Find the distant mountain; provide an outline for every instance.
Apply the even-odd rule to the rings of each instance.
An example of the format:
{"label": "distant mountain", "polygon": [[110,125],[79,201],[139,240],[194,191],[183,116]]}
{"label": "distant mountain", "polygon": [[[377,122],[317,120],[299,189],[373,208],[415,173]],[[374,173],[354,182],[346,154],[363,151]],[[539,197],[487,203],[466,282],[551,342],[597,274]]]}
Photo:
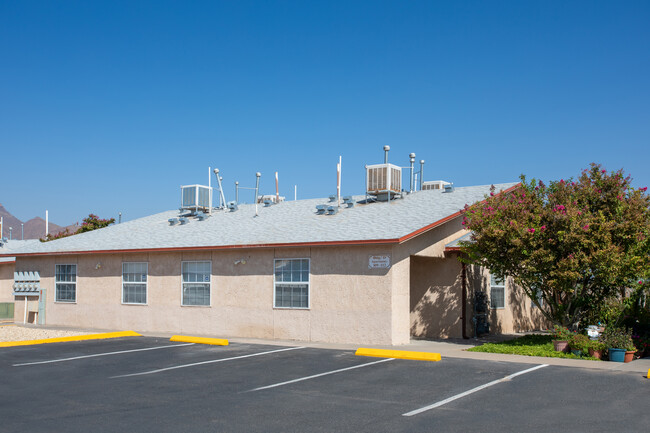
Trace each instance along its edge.
{"label": "distant mountain", "polygon": [[[21,221],[10,213],[0,204],[0,215],[3,219],[3,230],[2,237],[9,238],[9,227],[12,227],[12,239],[21,239]],[[45,220],[39,217],[35,217],[24,223],[24,239],[37,239],[45,236]],[[73,233],[79,227],[75,224],[65,227],[49,222],[49,233],[55,234],[65,230],[66,228]]]}

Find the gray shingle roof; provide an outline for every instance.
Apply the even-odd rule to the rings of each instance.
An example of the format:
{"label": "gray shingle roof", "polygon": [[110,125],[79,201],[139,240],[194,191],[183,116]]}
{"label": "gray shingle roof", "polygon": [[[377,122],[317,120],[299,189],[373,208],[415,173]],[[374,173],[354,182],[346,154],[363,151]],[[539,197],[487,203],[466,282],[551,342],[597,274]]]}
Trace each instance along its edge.
{"label": "gray shingle roof", "polygon": [[[178,210],[167,211],[105,228],[44,243],[31,243],[11,252],[11,255],[136,250],[237,247],[268,245],[309,244],[345,242],[376,242],[399,239],[458,212],[466,205],[483,199],[490,189],[489,184],[484,186],[458,187],[451,193],[444,193],[440,190],[421,191],[390,202],[380,202],[368,204],[358,204],[351,208],[342,208],[336,215],[316,215],[316,205],[329,204],[327,199],[311,199],[285,202],[269,207],[258,205],[259,215],[255,216],[255,205],[240,205],[237,212],[218,210],[203,222],[191,217],[189,224],[169,226],[168,219],[179,216]],[[495,184],[497,191],[510,188],[517,183]],[[357,201],[363,200],[365,196],[354,196]]]}

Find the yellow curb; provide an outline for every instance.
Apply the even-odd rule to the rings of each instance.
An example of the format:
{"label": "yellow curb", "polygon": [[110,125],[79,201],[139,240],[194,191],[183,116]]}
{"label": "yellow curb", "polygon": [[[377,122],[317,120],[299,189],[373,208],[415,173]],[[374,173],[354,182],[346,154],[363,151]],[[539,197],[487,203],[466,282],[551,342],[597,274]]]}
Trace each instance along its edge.
{"label": "yellow curb", "polygon": [[90,340],[105,339],[134,336],[142,336],[134,331],[123,331],[121,332],[117,332],[96,334],[92,334],[75,336],[54,338],[35,340],[0,342],[0,347],[7,347],[31,345],[53,343]]}
{"label": "yellow curb", "polygon": [[171,337],[170,342],[184,342],[201,344],[214,345],[220,345],[224,346],[229,345],[229,341],[226,339],[209,338],[177,335]]}
{"label": "yellow curb", "polygon": [[649,369],[647,374],[646,377],[647,378],[649,378],[650,380],[650,369]]}
{"label": "yellow curb", "polygon": [[354,354],[358,356],[366,356],[388,358],[393,358],[413,360],[434,361],[440,361],[442,356],[438,353],[420,352],[408,351],[390,350],[363,348],[359,348]]}

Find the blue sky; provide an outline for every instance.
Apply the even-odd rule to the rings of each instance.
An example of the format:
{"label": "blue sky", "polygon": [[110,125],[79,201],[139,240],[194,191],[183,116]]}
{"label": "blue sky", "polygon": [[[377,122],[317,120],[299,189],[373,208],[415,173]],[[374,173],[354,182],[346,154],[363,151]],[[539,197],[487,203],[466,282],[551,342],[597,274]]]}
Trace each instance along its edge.
{"label": "blue sky", "polygon": [[221,168],[227,201],[234,199],[234,181],[254,187],[256,170],[261,172],[262,193],[274,192],[274,171],[279,172],[281,194],[293,199],[294,185],[298,185],[298,198],[324,197],[335,192],[338,156],[343,156],[343,194],[364,193],[364,164],[383,162],[382,145],[391,145],[390,161],[406,167],[410,151],[425,161],[425,180],[449,180],[460,186],[517,181],[520,174],[547,180],[576,176],[593,161],[611,170],[623,168],[639,187],[650,185],[650,1],[457,1],[363,2],[339,1],[112,1],[0,1],[0,203],[23,221],[50,211],[50,221],[63,225],[79,221],[90,212],[112,218],[121,212],[126,220],[179,206],[181,184],[207,183],[208,166]]}

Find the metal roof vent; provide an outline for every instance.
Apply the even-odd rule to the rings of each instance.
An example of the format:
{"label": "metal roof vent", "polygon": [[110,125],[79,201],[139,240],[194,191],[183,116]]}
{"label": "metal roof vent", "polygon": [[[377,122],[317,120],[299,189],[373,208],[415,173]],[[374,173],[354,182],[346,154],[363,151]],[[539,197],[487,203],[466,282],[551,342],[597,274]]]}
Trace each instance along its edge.
{"label": "metal roof vent", "polygon": [[181,225],[184,225],[189,223],[189,219],[185,217],[180,217],[179,220]]}
{"label": "metal roof vent", "polygon": [[421,189],[424,190],[430,190],[445,189],[447,185],[452,185],[451,183],[446,181],[440,180],[436,181],[431,181],[423,182]]}
{"label": "metal roof vent", "polygon": [[455,190],[454,189],[453,183],[446,183],[448,184],[444,185],[444,193],[451,193]]}
{"label": "metal roof vent", "polygon": [[238,210],[238,206],[236,201],[231,201],[227,203],[227,208],[231,211],[229,212],[234,212]]}
{"label": "metal roof vent", "polygon": [[172,226],[178,223],[179,222],[178,218],[171,218],[169,219],[168,220],[168,221],[170,225],[171,226]]}

